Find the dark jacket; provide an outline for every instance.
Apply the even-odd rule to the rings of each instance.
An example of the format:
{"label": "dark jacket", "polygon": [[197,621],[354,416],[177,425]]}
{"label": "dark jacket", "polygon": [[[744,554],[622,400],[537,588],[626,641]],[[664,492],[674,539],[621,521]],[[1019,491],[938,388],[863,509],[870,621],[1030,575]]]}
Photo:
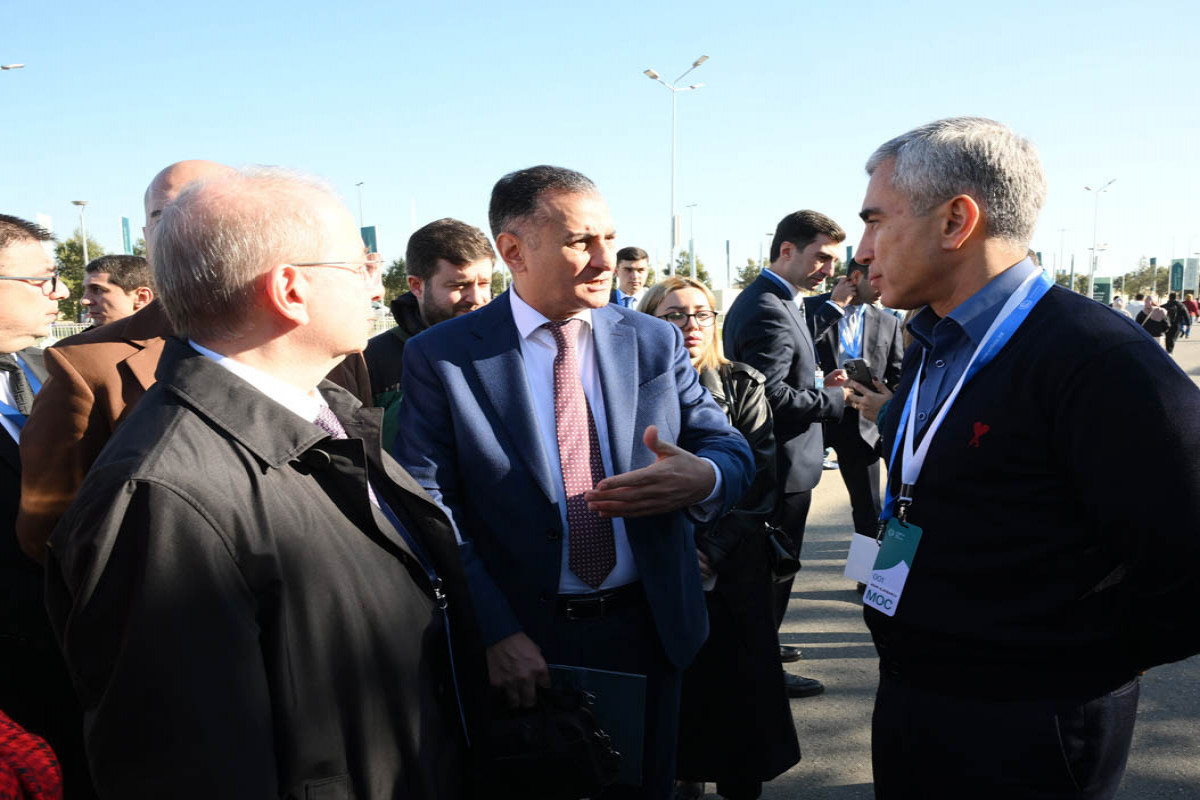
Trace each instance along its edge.
{"label": "dark jacket", "polygon": [[112,437],[50,540],[46,602],[85,710],[90,763],[101,796],[117,798],[423,798],[459,796],[464,755],[441,618],[430,582],[407,545],[369,500],[366,479],[414,537],[445,583],[460,685],[468,695],[484,686],[481,649],[454,537],[444,514],[379,447],[379,410],[366,408],[328,380],[319,388],[351,438],[336,441],[177,339],[168,340],[154,386]]}
{"label": "dark jacket", "polygon": [[[25,729],[46,739],[58,756],[73,799],[94,797],[90,789],[81,733],[82,713],[75,698],[70,679],[45,612],[42,567],[21,551],[15,532],[20,494],[21,464],[17,442],[4,429],[0,429],[0,709]],[[42,350],[29,348],[18,353],[41,382],[46,380]]]}
{"label": "dark jacket", "polygon": [[[886,672],[935,687],[937,692],[1000,697],[1087,697],[1117,688],[1146,668],[1200,652],[1193,600],[1200,591],[1200,491],[1200,390],[1132,320],[1058,286],[1044,296],[998,355],[964,386],[928,450],[908,516],[923,532],[894,617],[868,607],[864,612]],[[881,433],[889,454],[922,351],[916,344],[908,350],[899,387]],[[1104,434],[1116,419],[1137,420],[1138,436],[1154,458],[1129,458]],[[1171,497],[1170,524],[1127,498]],[[902,452],[889,476],[896,493],[902,470]]]}
{"label": "dark jacket", "polygon": [[[767,397],[772,409],[781,491],[789,493],[811,490],[820,481],[824,448],[821,422],[840,420],[845,406],[842,389],[819,389],[814,386],[816,364],[812,334],[789,292],[767,276],[761,274],[751,285],[740,293],[727,314],[723,329],[724,350],[729,359],[751,365],[765,376]],[[832,308],[818,307],[815,329],[818,336],[840,317]]]}
{"label": "dark jacket", "polygon": [[775,456],[770,407],[766,400],[764,376],[744,364],[734,363],[700,373],[700,381],[752,448],[756,470],[752,484],[738,504],[715,523],[697,530],[697,546],[716,564],[716,586],[705,594],[711,633],[691,666],[684,673],[681,708],[677,775],[692,781],[768,781],[799,761],[800,751],[784,684],[775,625],[765,525],[775,506]]}
{"label": "dark jacket", "polygon": [[403,352],[408,339],[427,328],[420,315],[416,296],[410,291],[395,298],[390,305],[391,312],[396,322],[396,326],[371,338],[363,354],[369,375],[374,405],[385,410],[382,427],[384,450],[390,454],[397,430],[397,419],[401,394],[401,384],[403,368]]}

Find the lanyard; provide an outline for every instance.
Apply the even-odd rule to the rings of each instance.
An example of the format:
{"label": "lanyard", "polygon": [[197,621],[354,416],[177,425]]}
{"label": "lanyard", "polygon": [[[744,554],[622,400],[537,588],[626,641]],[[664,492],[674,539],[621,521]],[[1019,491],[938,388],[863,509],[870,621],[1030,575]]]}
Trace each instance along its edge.
{"label": "lanyard", "polygon": [[[19,409],[0,400],[0,416],[6,417],[18,430],[22,429],[27,417]],[[14,358],[24,373],[32,392],[35,396],[40,390],[41,382],[28,365],[19,355],[14,353]]]}
{"label": "lanyard", "polygon": [[996,357],[1023,323],[1039,300],[1048,292],[1052,285],[1041,272],[1034,272],[1010,296],[985,334],[956,384],[929,425],[919,445],[914,449],[916,431],[914,410],[917,404],[926,355],[923,350],[921,361],[896,429],[897,433],[889,462],[889,475],[894,468],[897,454],[902,441],[904,445],[904,461],[902,466],[900,497],[893,496],[889,479],[881,521],[885,521],[894,515],[903,521],[932,440],[964,385]]}

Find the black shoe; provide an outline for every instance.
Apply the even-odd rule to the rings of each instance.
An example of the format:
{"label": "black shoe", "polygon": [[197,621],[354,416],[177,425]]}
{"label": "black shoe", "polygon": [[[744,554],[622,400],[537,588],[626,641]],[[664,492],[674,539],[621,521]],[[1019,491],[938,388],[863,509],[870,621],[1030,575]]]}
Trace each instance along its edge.
{"label": "black shoe", "polygon": [[785,672],[785,687],[789,698],[801,698],[819,695],[823,693],[825,688],[821,682],[815,679],[795,675]]}
{"label": "black shoe", "polygon": [[795,647],[784,645],[780,645],[779,649],[780,655],[780,659],[782,663],[790,663],[800,660],[802,657],[801,651]]}

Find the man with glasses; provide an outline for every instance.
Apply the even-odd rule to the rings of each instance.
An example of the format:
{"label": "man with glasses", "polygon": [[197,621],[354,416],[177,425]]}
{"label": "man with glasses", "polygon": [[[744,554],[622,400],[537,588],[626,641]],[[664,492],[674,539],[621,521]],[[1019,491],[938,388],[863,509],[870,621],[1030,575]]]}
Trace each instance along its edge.
{"label": "man with glasses", "polygon": [[42,352],[33,346],[48,334],[58,311],[57,301],[69,295],[66,285],[57,277],[56,266],[47,249],[53,236],[41,227],[10,215],[0,215],[0,709],[24,728],[46,739],[57,753],[72,797],[90,797],[81,736],[82,716],[44,611],[42,570],[19,551],[14,533],[20,493],[21,466],[17,448],[34,398],[45,379]]}
{"label": "man with glasses", "polygon": [[164,211],[153,239],[155,281],[175,331],[158,361],[158,380],[110,440],[52,537],[47,566],[47,604],[88,718],[86,747],[101,796],[117,798],[460,798],[465,792],[465,693],[483,686],[483,664],[454,533],[444,513],[380,447],[379,414],[324,377],[341,359],[362,351],[372,327],[372,302],[382,295],[377,260],[368,260],[354,217],[323,183],[289,171],[258,167],[191,185]]}
{"label": "man with glasses", "polygon": [[[131,316],[62,340],[47,351],[46,364],[49,377],[25,428],[22,437],[23,485],[21,510],[16,533],[26,554],[43,561],[45,544],[54,526],[71,502],[86,473],[112,434],[144,393],[154,384],[156,368],[166,340],[175,332],[161,302],[153,301]],[[189,183],[227,176],[232,168],[210,161],[190,160],[172,164],[155,176],[145,194],[147,256],[153,269],[154,231],[162,212]],[[370,405],[370,388],[362,355],[353,353],[335,367],[329,378],[354,393],[364,404]]]}

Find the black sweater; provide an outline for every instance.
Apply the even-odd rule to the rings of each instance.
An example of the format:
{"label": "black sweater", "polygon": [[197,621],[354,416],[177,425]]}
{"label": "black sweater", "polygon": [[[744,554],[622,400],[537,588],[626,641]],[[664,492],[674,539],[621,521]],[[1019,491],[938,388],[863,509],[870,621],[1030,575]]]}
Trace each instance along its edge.
{"label": "black sweater", "polygon": [[[964,387],[929,450],[908,517],[924,531],[896,614],[892,619],[871,608],[864,610],[886,673],[956,694],[1001,697],[1085,696],[1111,690],[1143,669],[1200,652],[1200,626],[1191,607],[1200,591],[1200,391],[1153,340],[1129,318],[1057,286],[1042,299],[1002,352]],[[899,410],[910,390],[920,359],[919,343],[906,353],[901,385],[892,403]],[[891,413],[884,425],[885,453],[890,453],[900,413]],[[898,465],[889,476],[894,493],[901,477]]]}

